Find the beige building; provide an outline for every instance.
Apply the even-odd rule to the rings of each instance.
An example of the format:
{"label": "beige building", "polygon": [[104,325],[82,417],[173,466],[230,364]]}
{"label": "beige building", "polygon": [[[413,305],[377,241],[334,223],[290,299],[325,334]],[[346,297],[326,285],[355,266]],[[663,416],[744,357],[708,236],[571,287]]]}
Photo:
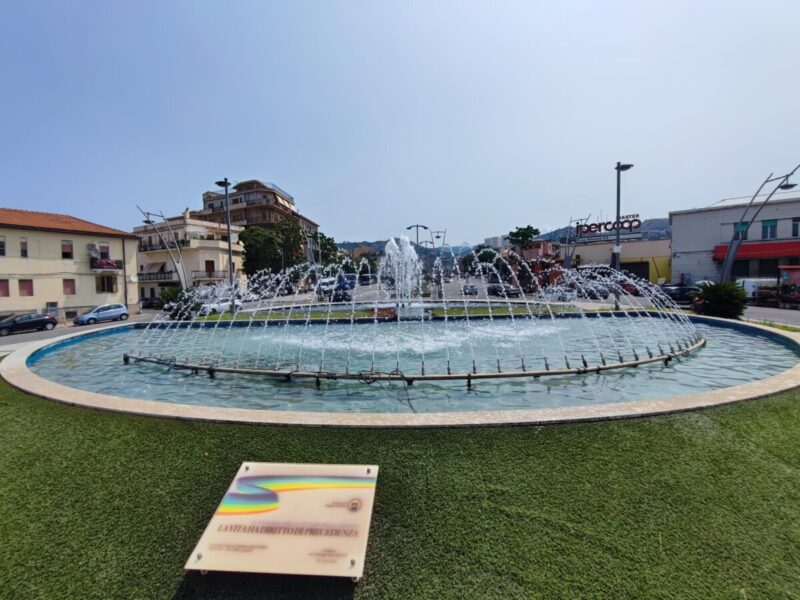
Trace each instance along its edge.
{"label": "beige building", "polygon": [[[138,271],[139,299],[159,298],[162,288],[179,286],[192,287],[225,282],[228,278],[228,241],[226,225],[195,218],[187,211],[182,215],[159,222],[155,221],[135,228],[134,233],[139,240],[138,253]],[[243,228],[236,226],[231,226],[234,279],[242,279],[243,254],[244,250],[237,236]]]}
{"label": "beige building", "polygon": [[[229,192],[231,223],[238,226],[260,225],[269,229],[284,218],[293,219],[303,231],[305,238],[303,252],[311,262],[318,254],[317,238],[318,224],[300,213],[296,207],[294,198],[275,184],[256,180],[246,180],[233,185]],[[223,193],[208,191],[202,195],[203,209],[199,211],[192,211],[192,217],[226,224],[225,197]]]}
{"label": "beige building", "polygon": [[0,208],[0,313],[34,311],[49,311],[57,314],[63,319],[69,319],[93,306],[109,303],[125,303],[131,311],[137,308],[136,278],[136,238],[132,234],[65,215],[14,209]]}
{"label": "beige building", "polygon": [[[622,269],[653,283],[669,282],[671,277],[671,239],[649,240],[640,239],[628,240],[622,239],[621,244],[620,264]],[[559,251],[559,260],[563,260],[565,252],[574,252],[572,259],[572,267],[595,264],[610,265],[612,261],[614,241],[583,241],[575,245],[562,245]]]}

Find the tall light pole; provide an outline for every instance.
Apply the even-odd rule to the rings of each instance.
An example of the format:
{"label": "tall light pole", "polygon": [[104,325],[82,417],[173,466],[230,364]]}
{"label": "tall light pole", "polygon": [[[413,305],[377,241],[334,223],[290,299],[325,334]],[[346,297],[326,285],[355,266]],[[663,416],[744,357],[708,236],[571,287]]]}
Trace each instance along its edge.
{"label": "tall light pole", "polygon": [[[721,282],[726,283],[730,282],[732,267],[735,260],[735,256],[741,243],[746,237],[747,232],[761,210],[771,198],[778,190],[788,190],[793,188],[797,185],[788,182],[789,178],[800,168],[799,164],[794,170],[782,176],[774,177],[772,172],[764,181],[757,190],[746,207],[739,223],[734,223],[732,239],[725,256],[722,267]],[[746,215],[763,188],[768,184],[776,181],[780,181],[761,204],[749,220],[744,228],[740,228],[739,225],[745,222]]]}
{"label": "tall light pole", "polygon": [[233,286],[234,272],[232,252],[231,222],[229,196],[229,189],[230,183],[226,176],[223,180],[215,182],[215,185],[224,188],[225,192],[226,220],[228,244],[228,258],[229,284]]}
{"label": "tall light pole", "polygon": [[619,225],[621,214],[621,172],[631,169],[634,165],[617,162],[615,167],[616,173],[616,228],[615,245],[613,249],[613,269],[620,270],[621,264],[621,237],[620,239],[621,230]]}
{"label": "tall light pole", "polygon": [[418,248],[420,244],[419,239],[419,229],[421,228],[427,230],[429,229],[429,227],[424,225],[419,224],[415,224],[407,227],[407,230],[411,230],[412,228],[416,228],[416,244]]}

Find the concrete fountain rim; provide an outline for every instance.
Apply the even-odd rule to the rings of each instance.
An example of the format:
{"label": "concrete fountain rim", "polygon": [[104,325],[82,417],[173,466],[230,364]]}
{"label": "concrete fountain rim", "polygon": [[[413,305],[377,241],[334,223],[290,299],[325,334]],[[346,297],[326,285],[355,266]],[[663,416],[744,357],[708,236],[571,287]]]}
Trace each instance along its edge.
{"label": "concrete fountain rim", "polygon": [[[48,347],[59,345],[68,340],[97,335],[98,329],[90,332],[78,332],[29,344],[14,351],[0,362],[0,376],[12,386],[30,394],[66,404],[115,412],[148,416],[207,421],[283,425],[362,427],[431,427],[509,425],[527,424],[538,425],[651,416],[706,408],[765,397],[800,387],[800,363],[783,372],[764,379],[696,394],[649,400],[583,406],[475,412],[417,413],[352,413],[298,412],[188,405],[107,395],[72,388],[44,378],[32,372],[27,365],[30,357]],[[708,317],[691,316],[693,321],[764,332],[771,337],[782,339],[800,349],[800,334],[775,329],[753,323]],[[132,326],[124,323],[99,330],[106,331]]]}

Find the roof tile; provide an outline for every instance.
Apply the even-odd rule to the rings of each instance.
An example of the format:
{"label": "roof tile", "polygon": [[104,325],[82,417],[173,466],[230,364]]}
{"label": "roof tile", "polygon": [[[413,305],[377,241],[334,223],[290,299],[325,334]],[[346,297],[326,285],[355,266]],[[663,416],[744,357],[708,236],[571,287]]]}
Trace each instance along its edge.
{"label": "roof tile", "polygon": [[101,225],[71,216],[53,213],[6,208],[0,208],[0,226],[32,230],[39,230],[102,235],[112,237],[121,237],[136,238],[134,234]]}

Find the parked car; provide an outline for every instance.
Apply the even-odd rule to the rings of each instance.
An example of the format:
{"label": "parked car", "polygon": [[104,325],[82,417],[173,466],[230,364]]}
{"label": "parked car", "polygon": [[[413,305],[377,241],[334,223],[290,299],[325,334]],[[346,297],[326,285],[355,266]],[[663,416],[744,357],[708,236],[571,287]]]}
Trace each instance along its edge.
{"label": "parked car", "polygon": [[49,314],[39,313],[23,313],[25,314],[12,315],[0,321],[0,336],[5,336],[14,333],[26,331],[41,330],[52,330],[57,324],[57,319],[53,316]]}
{"label": "parked car", "polygon": [[477,286],[470,284],[465,284],[462,288],[462,294],[466,296],[478,296],[478,291]]}
{"label": "parked car", "polygon": [[364,273],[366,274],[361,274],[359,277],[359,285],[363,286],[367,286],[372,284],[375,277],[376,276],[368,274]]}
{"label": "parked car", "polygon": [[164,302],[159,298],[145,298],[141,300],[141,309],[162,309],[164,306]]}
{"label": "parked car", "polygon": [[577,288],[577,296],[582,298],[593,299],[607,299],[610,295],[609,291],[605,286],[595,283],[589,283]]}
{"label": "parked car", "polygon": [[487,294],[502,297],[520,297],[522,292],[520,288],[509,284],[496,283],[487,285]]}
{"label": "parked car", "polygon": [[691,294],[695,292],[699,292],[700,288],[693,286],[669,285],[661,286],[661,290],[677,304],[691,304],[693,299]]}
{"label": "parked car", "polygon": [[340,282],[340,286],[343,284],[347,286],[347,289],[354,289],[356,285],[358,277],[355,273],[348,273],[343,276],[345,282]]}
{"label": "parked car", "polygon": [[107,304],[97,306],[75,318],[73,322],[76,325],[81,325],[92,324],[105,321],[127,320],[129,316],[126,306],[122,304]]}
{"label": "parked car", "polygon": [[226,312],[237,311],[242,308],[242,302],[236,298],[232,301],[229,299],[222,299],[202,304],[199,309],[198,315],[202,316],[206,316],[210,314],[220,314]]}
{"label": "parked car", "polygon": [[486,286],[486,291],[487,295],[496,296],[502,296],[504,289],[504,285],[501,283],[493,283]]}

